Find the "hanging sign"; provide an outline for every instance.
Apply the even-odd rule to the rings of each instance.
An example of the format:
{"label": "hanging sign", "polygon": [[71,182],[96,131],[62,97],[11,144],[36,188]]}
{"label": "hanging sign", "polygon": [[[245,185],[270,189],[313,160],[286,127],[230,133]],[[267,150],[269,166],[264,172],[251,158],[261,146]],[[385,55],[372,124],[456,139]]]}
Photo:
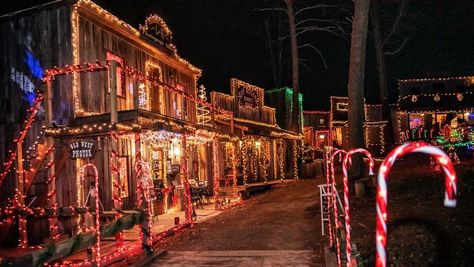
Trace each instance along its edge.
{"label": "hanging sign", "polygon": [[144,36],[160,47],[165,49],[167,51],[172,53],[176,53],[176,48],[172,42],[172,33],[163,19],[157,15],[153,14],[146,18],[145,25],[140,25],[139,29],[142,36]]}
{"label": "hanging sign", "polygon": [[237,93],[239,101],[239,105],[243,107],[255,109],[258,107],[259,99],[258,93],[250,88],[247,88],[243,86],[239,86],[237,89]]}
{"label": "hanging sign", "polygon": [[95,146],[93,141],[81,140],[83,141],[75,141],[69,144],[70,154],[70,158],[73,159],[85,158],[85,159],[89,158],[93,158],[95,154]]}

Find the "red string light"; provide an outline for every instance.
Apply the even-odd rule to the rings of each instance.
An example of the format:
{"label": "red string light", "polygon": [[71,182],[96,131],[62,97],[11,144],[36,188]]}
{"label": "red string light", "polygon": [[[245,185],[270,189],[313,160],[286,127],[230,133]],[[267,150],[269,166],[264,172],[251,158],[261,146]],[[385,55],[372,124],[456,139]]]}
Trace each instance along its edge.
{"label": "red string light", "polygon": [[334,166],[335,158],[338,155],[344,155],[348,153],[344,150],[339,150],[338,148],[332,155],[330,159],[331,159],[331,166],[332,196],[332,204],[334,217],[336,233],[336,237],[335,238],[336,242],[336,246],[337,258],[338,266],[342,265],[341,253],[339,240],[337,236],[337,230],[339,227],[339,217],[337,203],[337,197],[336,195],[337,193],[335,185],[336,185],[335,174]]}
{"label": "red string light", "polygon": [[445,192],[444,205],[447,207],[456,207],[457,179],[453,163],[448,155],[441,149],[423,142],[411,142],[399,146],[389,153],[383,162],[379,170],[377,180],[376,209],[376,267],[385,267],[387,263],[386,259],[387,227],[386,223],[387,219],[387,199],[388,193],[386,180],[387,181],[388,174],[396,159],[410,153],[423,153],[432,156],[441,166],[445,175]]}
{"label": "red string light", "polygon": [[344,158],[343,165],[343,174],[344,196],[344,207],[346,238],[346,251],[347,265],[348,267],[352,266],[351,261],[351,229],[350,222],[349,201],[349,196],[348,173],[348,165],[351,164],[351,158],[353,154],[360,153],[364,154],[369,160],[369,175],[373,175],[374,161],[372,155],[366,150],[361,148],[357,148],[351,150],[347,152]]}

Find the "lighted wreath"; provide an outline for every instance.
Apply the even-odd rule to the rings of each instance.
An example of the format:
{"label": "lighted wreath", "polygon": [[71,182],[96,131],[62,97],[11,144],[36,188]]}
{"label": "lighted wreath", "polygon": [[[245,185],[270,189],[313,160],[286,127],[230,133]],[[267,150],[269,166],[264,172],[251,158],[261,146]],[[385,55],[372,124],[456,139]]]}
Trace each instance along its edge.
{"label": "lighted wreath", "polygon": [[434,97],[434,101],[439,102],[441,98],[440,97],[437,93]]}
{"label": "lighted wreath", "polygon": [[463,99],[463,94],[459,93],[456,95],[458,101],[462,101]]}
{"label": "lighted wreath", "polygon": [[413,102],[417,102],[418,98],[417,99],[417,95],[412,95],[411,100]]}

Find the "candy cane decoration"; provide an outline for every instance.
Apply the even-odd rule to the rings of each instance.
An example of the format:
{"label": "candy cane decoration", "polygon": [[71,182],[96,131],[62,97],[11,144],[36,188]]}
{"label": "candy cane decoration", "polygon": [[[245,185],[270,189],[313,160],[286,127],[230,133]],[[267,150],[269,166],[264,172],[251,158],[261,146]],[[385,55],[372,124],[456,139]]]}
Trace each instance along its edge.
{"label": "candy cane decoration", "polygon": [[95,165],[91,163],[86,163],[80,170],[80,175],[82,180],[83,180],[84,174],[86,168],[92,168],[94,172],[95,182],[94,190],[92,191],[93,195],[91,196],[95,197],[95,226],[96,242],[93,248],[94,253],[93,257],[95,258],[93,260],[96,264],[96,266],[100,267],[101,260],[100,251],[100,223],[99,200],[99,188],[98,190],[99,184],[98,171],[96,166]]}
{"label": "candy cane decoration", "polygon": [[421,139],[422,139],[422,136],[423,130],[421,127],[418,131],[418,138]]}
{"label": "candy cane decoration", "polygon": [[353,149],[347,152],[346,157],[345,155],[343,164],[343,168],[344,200],[345,219],[346,235],[346,248],[347,266],[350,267],[351,265],[351,245],[350,224],[349,201],[349,195],[348,176],[348,172],[347,170],[348,164],[351,164],[351,156],[356,153],[361,153],[365,155],[369,160],[369,175],[373,175],[374,161],[372,155],[367,150],[360,148],[356,148],[358,149]]}
{"label": "candy cane decoration", "polygon": [[342,150],[337,150],[332,154],[331,159],[331,169],[332,191],[332,201],[333,211],[335,223],[336,237],[335,235],[336,244],[337,258],[338,266],[340,267],[341,265],[341,254],[339,240],[337,236],[337,230],[339,227],[339,222],[338,211],[336,195],[336,190],[335,183],[336,185],[334,166],[335,158],[338,154],[340,156],[347,153],[346,151],[341,149]]}
{"label": "candy cane decoration", "polygon": [[433,127],[430,131],[430,139],[433,139],[433,134],[434,130]]}
{"label": "candy cane decoration", "polygon": [[405,132],[401,131],[400,134],[400,142],[405,142],[406,140],[406,136]]}
{"label": "candy cane decoration", "polygon": [[427,138],[428,130],[426,129],[424,129],[424,137],[425,141]]}
{"label": "candy cane decoration", "polygon": [[415,138],[415,134],[417,130],[416,129],[412,129],[412,137],[413,141]]}
{"label": "candy cane decoration", "polygon": [[[332,190],[332,186],[330,183],[330,179],[329,166],[331,162],[330,155],[330,150],[326,150],[324,154],[325,159],[326,179],[326,187],[329,193],[329,190]],[[333,243],[332,228],[330,220],[328,224],[329,240],[330,241],[329,243],[331,248],[333,245]],[[328,214],[330,214],[330,206],[332,198],[328,193],[327,198],[327,202]]]}
{"label": "candy cane decoration", "polygon": [[376,267],[386,267],[386,259],[387,225],[386,227],[387,215],[387,196],[388,194],[386,181],[388,173],[398,157],[411,153],[425,153],[436,159],[436,160],[441,166],[445,174],[445,193],[444,206],[449,207],[455,207],[456,205],[457,179],[452,161],[444,151],[436,147],[423,142],[411,142],[399,146],[390,152],[388,156],[386,157],[379,170],[377,180],[376,209]]}

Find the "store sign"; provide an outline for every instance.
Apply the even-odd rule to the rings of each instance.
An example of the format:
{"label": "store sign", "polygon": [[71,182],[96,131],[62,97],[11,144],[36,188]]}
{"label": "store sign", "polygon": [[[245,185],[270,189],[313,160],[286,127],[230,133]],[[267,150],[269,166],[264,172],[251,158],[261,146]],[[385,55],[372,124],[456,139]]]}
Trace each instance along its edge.
{"label": "store sign", "polygon": [[76,159],[85,158],[85,159],[89,158],[93,158],[95,153],[95,146],[93,141],[86,141],[82,140],[84,141],[76,141],[69,144],[70,152],[70,158],[72,159]]}
{"label": "store sign", "polygon": [[141,34],[145,36],[151,40],[156,44],[161,47],[162,47],[171,52],[176,52],[176,48],[172,43],[172,34],[171,32],[162,18],[155,14],[149,16],[145,21],[145,25],[140,25],[139,29]]}
{"label": "store sign", "polygon": [[247,88],[243,86],[239,86],[237,90],[238,99],[239,101],[239,105],[243,107],[256,109],[258,107],[259,99],[258,93],[250,88]]}

